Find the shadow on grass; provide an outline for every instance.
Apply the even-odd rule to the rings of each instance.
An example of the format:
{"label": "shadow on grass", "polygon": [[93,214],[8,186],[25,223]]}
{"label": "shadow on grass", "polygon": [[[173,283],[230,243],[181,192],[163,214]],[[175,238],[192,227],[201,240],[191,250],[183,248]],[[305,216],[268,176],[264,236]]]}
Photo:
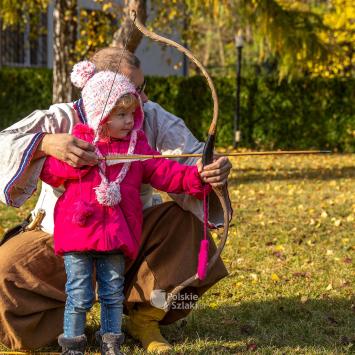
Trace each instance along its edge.
{"label": "shadow on grass", "polygon": [[217,309],[203,308],[198,308],[193,311],[182,325],[169,325],[165,331],[168,339],[174,343],[189,343],[200,342],[203,348],[198,353],[205,354],[209,351],[219,353],[227,351],[235,352],[251,350],[255,347],[259,349],[275,349],[281,350],[285,348],[302,348],[306,347],[327,350],[334,354],[335,349],[349,351],[354,345],[355,338],[353,332],[355,328],[354,305],[350,300],[340,299],[308,300],[301,302],[299,298],[281,298],[281,299],[264,302],[257,302],[241,303],[235,306],[222,306]]}
{"label": "shadow on grass", "polygon": [[[299,298],[282,298],[275,300],[260,302],[247,302],[232,306],[223,306],[213,309],[198,304],[196,308],[185,320],[163,327],[163,333],[176,349],[171,353],[188,354],[226,354],[245,353],[251,350],[258,350],[265,354],[274,354],[291,353],[301,350],[311,351],[311,353],[351,353],[354,349],[354,336],[353,332],[355,328],[354,305],[351,300],[337,298],[318,300],[305,300],[301,302]],[[94,334],[100,325],[96,322],[86,329],[89,346],[87,350],[87,354],[99,352],[98,346],[95,342]],[[145,354],[137,342],[127,335],[123,350],[128,354]],[[43,348],[37,351],[45,352],[59,351],[58,344],[51,347]]]}
{"label": "shadow on grass", "polygon": [[298,180],[335,180],[345,178],[355,178],[355,167],[341,167],[343,168],[326,169],[328,168],[306,169],[297,169],[293,168],[289,169],[272,169],[274,168],[266,169],[237,169],[237,177],[229,179],[229,183],[232,184],[249,183],[269,181]]}

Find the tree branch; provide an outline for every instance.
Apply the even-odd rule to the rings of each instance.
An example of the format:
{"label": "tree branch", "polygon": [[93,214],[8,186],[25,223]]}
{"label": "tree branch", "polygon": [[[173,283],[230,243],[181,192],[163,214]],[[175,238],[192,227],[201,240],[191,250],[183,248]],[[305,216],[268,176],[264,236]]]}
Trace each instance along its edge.
{"label": "tree branch", "polygon": [[127,40],[126,49],[134,53],[138,46],[142,38],[142,33],[135,27],[130,19],[129,13],[129,9],[133,6],[137,12],[137,16],[144,25],[147,18],[146,4],[146,0],[125,0],[125,5],[123,9],[123,14],[120,28],[114,33],[111,45],[112,46],[124,48]]}

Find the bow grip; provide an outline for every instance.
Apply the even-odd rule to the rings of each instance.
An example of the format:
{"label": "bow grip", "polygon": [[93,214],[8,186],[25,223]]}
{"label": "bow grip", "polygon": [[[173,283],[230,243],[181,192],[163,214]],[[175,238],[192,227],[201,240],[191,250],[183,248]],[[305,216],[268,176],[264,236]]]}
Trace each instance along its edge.
{"label": "bow grip", "polygon": [[203,149],[202,162],[203,166],[205,166],[213,162],[213,154],[215,142],[215,134],[209,134]]}

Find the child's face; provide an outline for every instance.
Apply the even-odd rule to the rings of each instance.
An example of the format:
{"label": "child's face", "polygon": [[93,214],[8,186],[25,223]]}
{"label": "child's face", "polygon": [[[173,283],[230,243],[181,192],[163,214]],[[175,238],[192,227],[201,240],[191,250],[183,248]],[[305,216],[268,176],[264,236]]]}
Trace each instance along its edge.
{"label": "child's face", "polygon": [[134,116],[135,108],[130,110],[114,109],[111,113],[106,124],[106,126],[108,131],[108,135],[113,138],[118,138],[118,139],[126,137],[130,133],[133,128],[134,124]]}

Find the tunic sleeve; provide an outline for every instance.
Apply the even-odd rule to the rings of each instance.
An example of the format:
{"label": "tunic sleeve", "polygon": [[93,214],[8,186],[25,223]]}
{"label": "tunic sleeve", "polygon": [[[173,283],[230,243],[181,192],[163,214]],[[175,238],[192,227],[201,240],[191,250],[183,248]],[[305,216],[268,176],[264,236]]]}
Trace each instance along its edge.
{"label": "tunic sleeve", "polygon": [[46,157],[33,160],[33,157],[41,140],[46,133],[70,133],[76,120],[73,108],[68,104],[52,105],[48,110],[38,110],[6,129],[0,132],[0,145],[1,149],[0,160],[0,200],[7,205],[19,207],[33,194],[37,187],[37,183]]}

